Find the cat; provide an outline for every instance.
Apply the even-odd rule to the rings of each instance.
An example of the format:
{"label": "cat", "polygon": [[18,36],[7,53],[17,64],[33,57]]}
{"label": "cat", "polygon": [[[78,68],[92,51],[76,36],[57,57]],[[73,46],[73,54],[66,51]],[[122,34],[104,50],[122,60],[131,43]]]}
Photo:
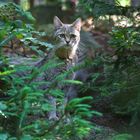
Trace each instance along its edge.
{"label": "cat", "polygon": [[[62,23],[60,19],[56,16],[54,18],[54,36],[58,42],[55,49],[54,50],[55,53],[52,55],[55,55],[61,59],[63,57],[63,60],[66,61],[66,68],[64,69],[68,70],[72,67],[75,66],[78,61],[77,52],[78,47],[80,40],[80,34],[82,23],[80,18],[76,19],[72,24],[66,24]],[[54,98],[51,96],[49,96],[50,103],[51,103],[53,107],[53,111],[50,111],[49,114],[49,119],[52,120],[57,120],[58,118],[56,114],[56,105],[55,98]],[[75,79],[75,73],[69,76],[71,77],[68,79]],[[67,101],[68,99],[68,95],[66,90],[65,92],[66,99]],[[66,51],[66,56],[63,56],[64,54]],[[54,73],[55,75],[55,72]]]}
{"label": "cat", "polygon": [[[88,44],[93,44],[90,46],[98,46],[98,44],[94,41],[93,37],[90,42],[86,37],[90,38],[89,37],[89,34],[85,34],[84,38],[86,46],[82,45],[81,40],[80,42],[81,30],[82,22],[80,18],[76,19],[72,24],[64,24],[56,15],[54,18],[54,37],[56,38],[57,42],[56,46],[52,52],[38,64],[38,66],[42,65],[42,63],[46,63],[47,59],[51,59],[56,56],[57,57],[65,62],[64,70],[68,70],[75,66],[80,65],[86,58],[87,57],[93,57],[89,54],[92,53],[93,56],[95,54],[90,50],[92,49],[88,48]],[[83,82],[89,77],[90,71],[86,68],[82,68],[72,73],[68,78],[74,80],[79,80]],[[76,97],[79,89],[79,86],[72,84],[65,90],[64,89],[65,95],[65,101],[66,103],[70,101],[72,99]],[[50,96],[48,96],[49,101],[52,106],[53,106],[53,110],[49,112],[48,116],[50,120],[56,120],[58,119],[56,111],[56,102],[54,97]],[[51,71],[52,75],[59,73],[57,69],[55,69]],[[59,70],[62,72],[63,72],[63,70]]]}
{"label": "cat", "polygon": [[73,59],[73,56],[76,55],[76,50],[77,52],[78,45],[80,41],[80,33],[82,22],[81,24],[81,19],[79,18],[74,22],[71,24],[63,24],[58,17],[55,16],[54,19],[54,28],[55,26],[54,36],[59,39],[59,47],[64,47],[64,46],[68,48],[70,48],[71,52],[68,58],[69,59]]}
{"label": "cat", "polygon": [[[66,59],[68,59],[67,68],[68,69],[74,66],[79,65],[84,62],[84,60],[95,57],[94,54],[93,49],[90,48],[92,47],[88,45],[92,45],[98,47],[96,46],[100,47],[99,46],[95,41],[93,38],[92,39],[88,33],[81,34],[81,31],[82,23],[80,18],[76,19],[72,24],[64,24],[59,18],[55,16],[54,19],[54,26],[55,28],[54,33],[55,39],[56,37],[59,41],[58,47],[62,48],[60,47],[70,48],[70,52],[68,56],[66,56]],[[87,80],[88,78],[92,70],[93,69],[82,68],[73,73],[73,74],[70,78],[74,80],[79,80],[83,82]],[[76,85],[71,85],[67,93],[66,92],[66,97],[68,101],[76,97],[77,97],[78,88],[80,88]],[[82,41],[80,41],[81,35],[82,37]],[[71,61],[74,62],[69,64],[69,60],[71,63]],[[92,41],[88,40],[91,39]],[[82,42],[83,40],[83,44]]]}

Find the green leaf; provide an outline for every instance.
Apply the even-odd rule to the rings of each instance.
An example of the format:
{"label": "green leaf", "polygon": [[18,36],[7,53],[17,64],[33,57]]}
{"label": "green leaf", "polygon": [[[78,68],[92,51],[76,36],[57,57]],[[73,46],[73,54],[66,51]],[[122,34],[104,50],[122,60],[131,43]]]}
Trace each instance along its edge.
{"label": "green leaf", "polygon": [[56,97],[64,97],[64,93],[60,90],[58,89],[54,89],[53,91],[53,89],[49,91],[49,94]]}
{"label": "green leaf", "polygon": [[79,103],[89,100],[92,100],[94,98],[90,96],[86,96],[88,97],[79,98],[75,98],[71,100],[68,104],[69,105],[75,106],[76,105]]}
{"label": "green leaf", "polygon": [[10,74],[15,72],[15,70],[7,70],[3,72],[0,72],[0,76],[10,75]]}
{"label": "green leaf", "polygon": [[0,102],[0,110],[6,110],[7,109],[7,105],[3,104],[5,103]]}
{"label": "green leaf", "polygon": [[119,134],[115,136],[111,139],[114,140],[132,140],[133,136],[130,134]]}
{"label": "green leaf", "polygon": [[25,87],[21,89],[22,94],[30,93],[32,91],[31,87],[27,86],[25,86]]}
{"label": "green leaf", "polygon": [[103,114],[97,111],[93,111],[95,110],[91,111],[92,114],[99,116],[103,116]]}
{"label": "green leaf", "polygon": [[47,103],[46,103],[42,105],[41,109],[44,111],[50,111],[52,109],[51,105],[50,105]]}
{"label": "green leaf", "polygon": [[20,140],[32,140],[32,136],[30,135],[23,135]]}
{"label": "green leaf", "polygon": [[26,119],[26,116],[29,109],[30,105],[28,101],[24,101],[23,110],[21,114],[19,125],[19,128],[21,128],[23,124]]}
{"label": "green leaf", "polygon": [[1,133],[0,136],[0,140],[7,140],[8,138],[8,134],[4,133]]}
{"label": "green leaf", "polygon": [[8,140],[17,140],[17,138],[15,137],[12,137],[8,138]]}
{"label": "green leaf", "polygon": [[32,22],[35,22],[36,20],[32,15],[31,13],[26,11],[25,14],[24,14],[27,19]]}
{"label": "green leaf", "polygon": [[76,80],[63,80],[62,83],[69,84],[73,84],[82,85],[83,83],[83,82]]}
{"label": "green leaf", "polygon": [[3,45],[7,45],[8,42],[15,38],[15,34],[12,34],[7,37],[6,36],[6,40],[5,38],[1,43],[0,41],[0,47],[5,46]]}

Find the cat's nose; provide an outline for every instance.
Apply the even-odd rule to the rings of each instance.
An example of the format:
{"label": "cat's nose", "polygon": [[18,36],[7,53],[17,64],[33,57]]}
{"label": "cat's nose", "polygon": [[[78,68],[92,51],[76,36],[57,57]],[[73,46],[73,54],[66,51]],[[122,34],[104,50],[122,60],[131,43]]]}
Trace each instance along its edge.
{"label": "cat's nose", "polygon": [[66,41],[66,42],[68,45],[70,41]]}

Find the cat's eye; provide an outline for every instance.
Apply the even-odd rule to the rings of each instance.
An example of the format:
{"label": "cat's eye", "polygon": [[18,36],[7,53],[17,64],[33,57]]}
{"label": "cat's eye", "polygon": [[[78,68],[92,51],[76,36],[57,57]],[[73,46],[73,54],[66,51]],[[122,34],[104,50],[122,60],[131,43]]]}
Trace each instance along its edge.
{"label": "cat's eye", "polygon": [[71,34],[70,37],[72,38],[76,38],[76,35],[75,34]]}
{"label": "cat's eye", "polygon": [[65,34],[60,34],[58,35],[62,38],[65,38]]}

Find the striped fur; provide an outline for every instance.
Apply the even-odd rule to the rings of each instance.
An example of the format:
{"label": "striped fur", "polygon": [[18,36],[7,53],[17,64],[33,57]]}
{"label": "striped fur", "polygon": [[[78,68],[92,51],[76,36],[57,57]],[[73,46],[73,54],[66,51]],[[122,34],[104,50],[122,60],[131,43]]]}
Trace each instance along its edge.
{"label": "striped fur", "polygon": [[80,41],[80,36],[81,24],[81,20],[80,18],[76,20],[76,21],[71,24],[63,24],[58,17],[54,17],[54,24],[55,30],[54,35],[58,41],[59,43],[58,42],[57,47],[62,47],[66,46],[64,47],[69,48],[71,49],[71,53],[69,57],[72,59],[73,57],[76,53],[78,46],[78,45]]}
{"label": "striped fur", "polygon": [[[87,57],[94,57],[94,55],[90,49],[88,49],[92,46],[98,46],[95,41],[94,42],[92,38],[90,42],[88,42],[86,37],[88,36],[88,37],[90,36],[86,34],[83,38],[84,43],[80,42],[81,18],[80,20],[79,17],[76,21],[71,24],[66,24],[62,23],[58,17],[54,17],[54,25],[55,29],[54,34],[55,38],[58,40],[58,44],[56,46],[55,50],[62,47],[65,48],[70,48],[71,51],[67,60],[66,61],[66,70],[67,70],[76,65],[78,65],[82,63]],[[71,75],[70,79],[85,81],[87,78],[89,74],[87,70],[86,69],[82,69],[73,73],[73,75]],[[67,92],[66,93],[66,99],[67,101],[77,96],[78,86],[72,85],[71,84]],[[51,97],[50,97],[52,105],[55,109],[49,113],[49,117],[50,119],[54,119],[57,118],[56,113],[56,106],[55,99]],[[90,46],[88,46],[88,44],[93,44]],[[92,53],[92,55],[89,54]]]}

